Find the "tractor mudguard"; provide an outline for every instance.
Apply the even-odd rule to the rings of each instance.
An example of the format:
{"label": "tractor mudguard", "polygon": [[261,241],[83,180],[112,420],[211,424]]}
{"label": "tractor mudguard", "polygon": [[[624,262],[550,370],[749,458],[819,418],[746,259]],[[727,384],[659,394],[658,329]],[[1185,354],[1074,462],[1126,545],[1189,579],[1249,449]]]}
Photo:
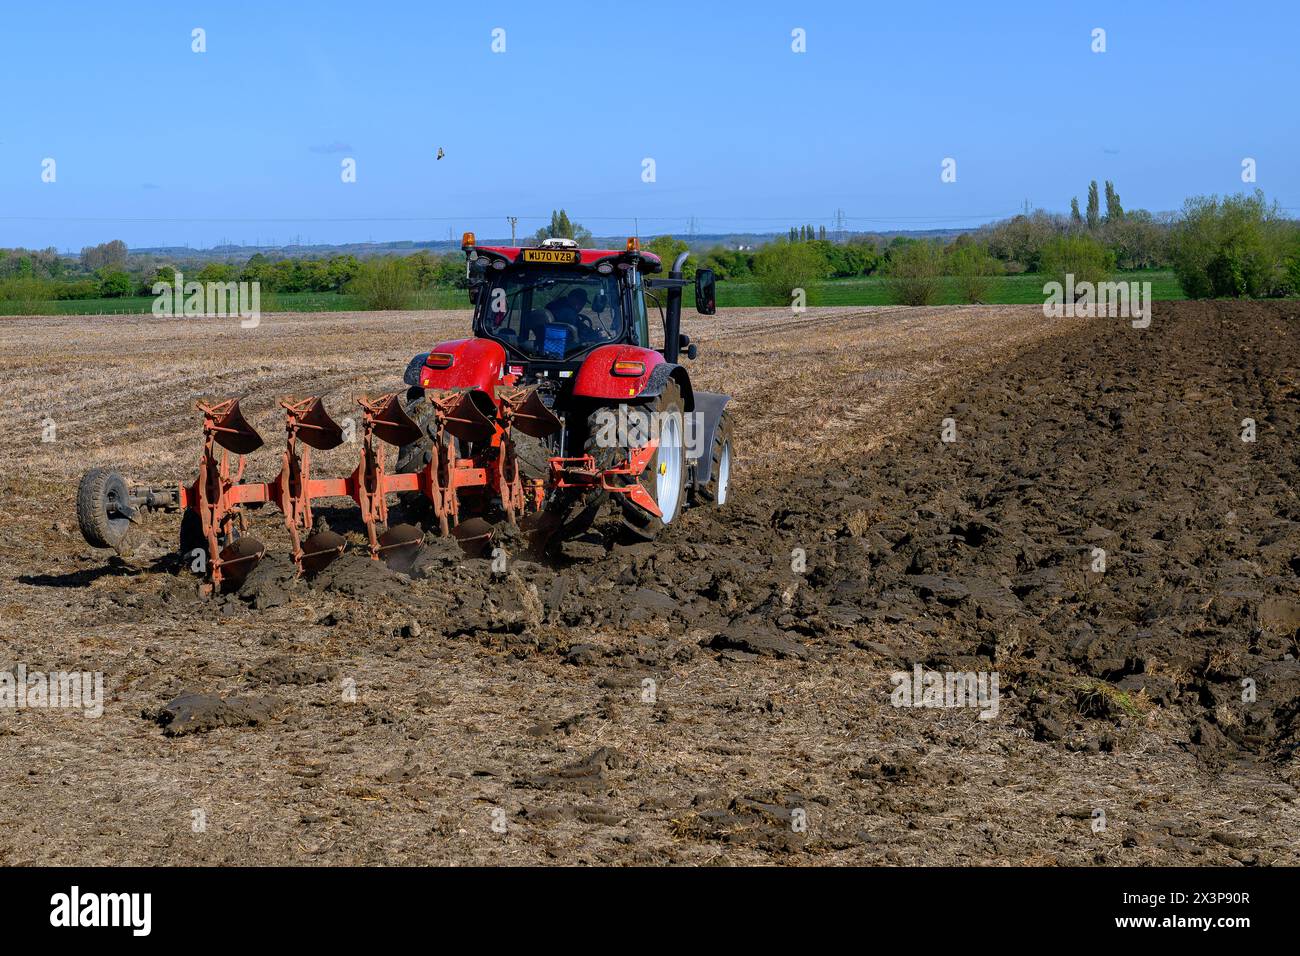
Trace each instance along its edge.
{"label": "tractor mudguard", "polygon": [[[711,456],[715,435],[724,410],[731,396],[720,393],[702,391],[694,394],[694,433],[689,426],[687,431],[688,451],[698,453],[689,460],[693,484],[697,486],[707,483],[711,476]],[[698,466],[702,462],[706,466],[702,469]]]}
{"label": "tractor mudguard", "polygon": [[419,388],[420,384],[421,370],[429,353],[428,352],[418,354],[411,359],[403,376],[403,382],[407,385],[413,388]]}
{"label": "tractor mudguard", "polygon": [[[611,344],[598,348],[588,355],[577,374],[572,393],[574,397],[621,403],[630,401],[649,400],[659,396],[670,379],[675,379],[680,386],[687,412],[693,408],[693,393],[688,374],[682,366],[666,361],[661,353],[654,350],[626,344]],[[643,371],[640,375],[615,374],[616,363],[641,363]]]}
{"label": "tractor mudguard", "polygon": [[[653,374],[665,361],[661,354],[652,350],[627,344],[611,344],[596,348],[586,358],[576,374],[572,396],[615,402],[622,402],[641,397]],[[640,374],[627,374],[639,365]],[[622,371],[616,375],[615,366],[622,366]]]}
{"label": "tractor mudguard", "polygon": [[495,386],[500,382],[506,359],[505,348],[499,343],[483,337],[439,343],[429,352],[415,358],[408,366],[404,381],[410,386],[435,390],[478,388],[491,394]]}
{"label": "tractor mudguard", "polygon": [[689,413],[695,409],[695,397],[688,373],[683,366],[673,363],[665,362],[655,368],[639,397],[647,399],[656,398],[660,395],[670,379],[677,381],[680,388],[684,404],[684,410]]}

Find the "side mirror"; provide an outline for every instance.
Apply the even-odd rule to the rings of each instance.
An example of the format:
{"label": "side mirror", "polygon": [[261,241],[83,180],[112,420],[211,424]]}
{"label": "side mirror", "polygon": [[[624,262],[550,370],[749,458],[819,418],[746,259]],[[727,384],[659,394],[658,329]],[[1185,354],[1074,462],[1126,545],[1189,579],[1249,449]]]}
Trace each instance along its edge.
{"label": "side mirror", "polygon": [[716,279],[712,270],[706,269],[701,269],[696,272],[695,281],[695,299],[696,309],[700,314],[711,315],[716,314]]}
{"label": "side mirror", "polygon": [[476,255],[473,259],[467,260],[466,269],[466,276],[469,286],[469,297],[471,304],[477,304],[480,294],[479,290],[483,287],[486,281],[487,260]]}

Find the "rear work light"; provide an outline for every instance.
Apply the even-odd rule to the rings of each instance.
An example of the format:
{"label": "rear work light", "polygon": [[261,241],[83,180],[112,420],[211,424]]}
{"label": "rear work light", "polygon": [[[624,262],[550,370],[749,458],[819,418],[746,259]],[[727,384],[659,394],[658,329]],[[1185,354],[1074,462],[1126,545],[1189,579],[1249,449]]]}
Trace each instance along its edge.
{"label": "rear work light", "polygon": [[429,368],[443,370],[450,368],[454,362],[454,355],[450,353],[433,352],[428,355],[424,364]]}
{"label": "rear work light", "polygon": [[639,361],[616,361],[613,365],[612,374],[625,377],[640,377],[645,374],[645,366],[643,362]]}

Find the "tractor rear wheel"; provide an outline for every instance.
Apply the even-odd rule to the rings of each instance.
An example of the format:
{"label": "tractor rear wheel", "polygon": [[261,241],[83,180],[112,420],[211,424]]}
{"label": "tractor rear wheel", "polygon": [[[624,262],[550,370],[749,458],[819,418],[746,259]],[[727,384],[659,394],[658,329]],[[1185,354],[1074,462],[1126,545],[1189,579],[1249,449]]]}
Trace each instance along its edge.
{"label": "tractor rear wheel", "polygon": [[[670,380],[653,405],[627,406],[629,431],[634,431],[638,445],[650,436],[658,440],[656,451],[639,480],[661,511],[661,516],[653,516],[636,505],[625,495],[615,495],[622,517],[622,524],[631,535],[642,540],[652,540],[679,517],[686,504],[686,459],[684,403],[678,383]],[[625,457],[629,449],[618,449],[617,457]],[[602,467],[610,467],[598,460]]]}

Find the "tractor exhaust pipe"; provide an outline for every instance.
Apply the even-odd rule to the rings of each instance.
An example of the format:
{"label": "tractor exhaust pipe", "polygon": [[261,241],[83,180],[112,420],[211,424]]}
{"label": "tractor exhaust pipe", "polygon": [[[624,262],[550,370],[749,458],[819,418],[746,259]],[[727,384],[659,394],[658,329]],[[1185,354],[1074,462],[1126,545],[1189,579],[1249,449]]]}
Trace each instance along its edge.
{"label": "tractor exhaust pipe", "polygon": [[[664,358],[671,363],[678,363],[680,350],[680,324],[683,293],[681,285],[673,285],[667,289],[667,306],[665,316]],[[690,251],[684,251],[676,257],[669,274],[669,279],[683,279],[682,271]]]}

